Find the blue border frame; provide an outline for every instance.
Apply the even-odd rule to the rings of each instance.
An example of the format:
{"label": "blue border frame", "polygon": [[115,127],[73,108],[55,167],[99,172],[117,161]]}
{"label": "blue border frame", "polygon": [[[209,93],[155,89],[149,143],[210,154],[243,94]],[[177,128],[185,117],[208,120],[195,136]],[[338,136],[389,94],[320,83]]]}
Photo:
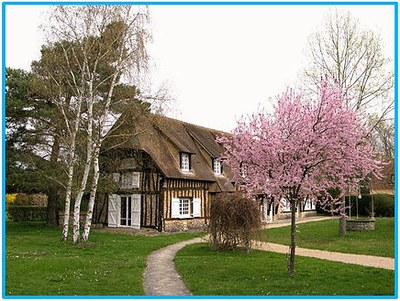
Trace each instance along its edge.
{"label": "blue border frame", "polygon": [[240,6],[244,5],[249,6],[357,6],[393,6],[394,12],[394,104],[395,134],[394,138],[395,146],[394,154],[395,158],[395,229],[395,283],[393,296],[281,296],[183,296],[86,296],[9,296],[5,295],[6,288],[5,283],[6,274],[5,265],[6,244],[5,242],[6,228],[5,197],[6,179],[5,168],[2,169],[2,245],[2,298],[7,299],[69,299],[73,298],[84,299],[189,299],[289,299],[335,299],[340,298],[345,299],[398,299],[398,293],[398,219],[399,207],[397,190],[398,192],[398,137],[398,67],[398,2],[394,1],[385,2],[375,1],[371,2],[361,1],[351,1],[347,2],[331,1],[318,1],[314,2],[310,1],[286,1],[282,2],[276,1],[248,1],[229,1],[225,2],[221,1],[168,1],[164,2],[160,1],[129,1],[125,2],[117,1],[95,1],[91,2],[85,1],[48,1],[44,2],[34,1],[14,2],[10,1],[2,2],[2,97],[3,101],[2,106],[2,162],[6,162],[5,137],[5,114],[6,54],[5,44],[6,30],[6,6],[40,5],[130,5],[175,6]]}
{"label": "blue border frame", "polygon": [[23,5],[155,5],[168,6],[172,5],[185,6],[210,6],[219,5],[223,6],[240,5],[254,5],[258,6],[263,5],[268,5],[289,6],[297,5],[305,6],[303,5],[322,6],[334,5],[343,6],[355,5],[359,6],[364,5],[372,6],[377,5],[384,6],[393,5],[397,7],[398,2],[394,1],[373,1],[369,2],[363,1],[350,1],[346,2],[336,1],[331,1],[327,2],[321,1],[285,1],[281,2],[277,1],[128,1],[124,2],[120,1],[61,1],[26,1],[20,2],[4,1],[2,5],[12,5],[16,6]]}

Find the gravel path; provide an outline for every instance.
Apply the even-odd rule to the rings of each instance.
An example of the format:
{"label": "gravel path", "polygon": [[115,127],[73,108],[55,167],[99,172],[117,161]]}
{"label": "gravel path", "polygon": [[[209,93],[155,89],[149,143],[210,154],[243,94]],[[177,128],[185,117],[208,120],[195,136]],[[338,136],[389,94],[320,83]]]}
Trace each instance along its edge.
{"label": "gravel path", "polygon": [[176,272],[173,260],[177,251],[187,245],[202,242],[202,237],[193,239],[173,244],[153,252],[147,257],[147,266],[144,272],[144,282],[143,280],[144,290],[146,295],[161,296],[188,296],[192,295],[185,286],[178,273]]}
{"label": "gravel path", "polygon": [[[177,243],[155,251],[148,256],[147,261],[147,266],[144,272],[144,282],[143,280],[144,290],[146,295],[161,296],[188,296],[192,295],[185,285],[176,271],[173,260],[177,252],[186,245],[203,242],[205,238],[196,238],[190,240]],[[392,258],[364,255],[359,255],[308,249],[296,247],[296,255],[323,259],[333,261],[379,268],[394,270],[394,259]],[[285,254],[289,252],[288,246],[265,242],[257,242],[254,247],[260,250],[281,253]],[[331,217],[312,217],[302,219],[295,222],[298,224],[302,223],[327,219],[331,219]],[[289,225],[291,221],[279,221],[273,224],[267,224],[265,228],[275,228]]]}
{"label": "gravel path", "polygon": [[[366,255],[360,255],[343,253],[309,249],[298,247],[296,247],[296,256],[301,256],[317,258],[332,261],[346,263],[385,269],[394,270],[394,259],[392,258]],[[257,242],[253,248],[260,250],[286,254],[289,253],[289,247],[284,245],[277,244],[265,242]]]}

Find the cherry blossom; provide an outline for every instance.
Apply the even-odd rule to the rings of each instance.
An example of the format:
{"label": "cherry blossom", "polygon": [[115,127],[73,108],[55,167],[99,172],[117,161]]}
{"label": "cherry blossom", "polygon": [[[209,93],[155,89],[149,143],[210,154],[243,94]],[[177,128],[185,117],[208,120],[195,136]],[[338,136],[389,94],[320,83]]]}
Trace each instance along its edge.
{"label": "cherry blossom", "polygon": [[[231,136],[222,137],[217,140],[225,147],[224,162],[233,170],[235,182],[240,183],[246,193],[251,196],[263,194],[279,201],[283,198],[289,201],[292,209],[292,227],[295,222],[295,209],[298,203],[306,199],[311,199],[327,207],[341,208],[336,206],[349,188],[357,187],[360,181],[373,174],[379,175],[381,164],[376,158],[376,152],[366,136],[368,132],[363,125],[364,115],[348,107],[346,96],[335,84],[326,79],[322,79],[318,96],[313,99],[291,89],[277,97],[277,102],[272,113],[258,112],[239,121]],[[245,166],[246,172],[242,172]]]}

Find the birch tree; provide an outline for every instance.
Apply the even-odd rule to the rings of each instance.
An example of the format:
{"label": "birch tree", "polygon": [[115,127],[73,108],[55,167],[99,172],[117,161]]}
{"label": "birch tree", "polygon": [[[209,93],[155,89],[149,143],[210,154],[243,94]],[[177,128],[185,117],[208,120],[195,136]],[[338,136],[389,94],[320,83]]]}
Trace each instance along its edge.
{"label": "birch tree", "polygon": [[[64,65],[70,78],[66,84],[73,92],[73,96],[67,108],[75,107],[72,116],[65,112],[65,101],[61,107],[68,132],[68,179],[65,203],[65,215],[63,229],[63,239],[67,239],[69,223],[69,214],[73,183],[77,135],[80,127],[84,128],[83,136],[86,146],[83,172],[77,177],[81,180],[75,190],[73,228],[73,240],[75,244],[80,238],[80,210],[82,198],[90,181],[90,197],[84,230],[83,239],[87,240],[89,236],[93,210],[99,176],[99,154],[107,129],[111,126],[109,118],[115,89],[117,85],[123,81],[132,83],[140,73],[146,70],[148,57],[146,51],[146,43],[150,37],[148,25],[149,21],[149,15],[146,7],[141,6],[137,7],[122,5],[109,6],[105,5],[88,5],[84,6],[54,6],[50,14],[50,22],[47,26],[48,45],[61,45],[63,56],[58,63]],[[55,80],[55,74],[49,69],[48,78]]]}

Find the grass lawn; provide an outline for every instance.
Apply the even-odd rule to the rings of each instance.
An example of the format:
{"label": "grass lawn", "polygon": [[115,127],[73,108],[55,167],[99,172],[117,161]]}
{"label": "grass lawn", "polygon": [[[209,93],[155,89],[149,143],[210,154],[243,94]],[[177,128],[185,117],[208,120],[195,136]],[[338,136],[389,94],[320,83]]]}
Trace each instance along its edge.
{"label": "grass lawn", "polygon": [[287,296],[306,295],[317,295],[341,296],[356,295],[360,296],[383,295],[394,295],[394,271],[359,266],[332,262],[304,257],[296,257],[296,275],[290,279],[287,275],[286,255],[268,252],[256,251],[249,254],[245,254],[238,252],[222,252],[212,251],[208,244],[194,244],[186,247],[178,252],[175,262],[178,271],[182,276],[190,291],[195,295],[222,295],[231,296],[238,295],[242,296],[253,295],[283,295]]}
{"label": "grass lawn", "polygon": [[[311,222],[297,225],[296,242],[297,246],[307,248],[357,254],[362,254],[389,257],[394,257],[394,218],[376,218],[375,231],[363,232],[348,231],[345,236],[339,236],[339,220],[335,219],[316,222]],[[288,245],[290,244],[290,226],[280,228],[268,229],[261,235],[261,239],[265,241]]]}
{"label": "grass lawn", "polygon": [[165,234],[152,237],[105,233],[101,231],[92,230],[90,241],[75,246],[70,242],[60,242],[61,228],[48,228],[42,223],[19,223],[11,222],[6,224],[6,290],[4,294],[9,296],[28,295],[79,295],[143,295],[142,276],[146,264],[145,260],[149,253],[164,246],[201,235],[201,233],[185,233],[170,235]]}

